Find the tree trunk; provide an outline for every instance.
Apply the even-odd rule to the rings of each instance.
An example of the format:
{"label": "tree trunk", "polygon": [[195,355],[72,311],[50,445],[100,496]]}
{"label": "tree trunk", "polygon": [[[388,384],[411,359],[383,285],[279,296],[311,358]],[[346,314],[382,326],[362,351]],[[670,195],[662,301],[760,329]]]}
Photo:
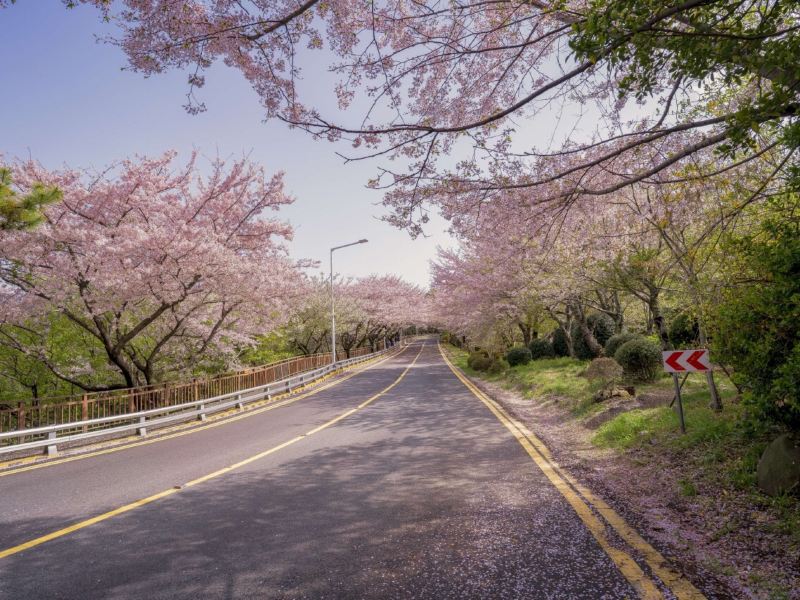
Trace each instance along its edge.
{"label": "tree trunk", "polygon": [[603,356],[603,347],[598,342],[588,325],[583,308],[576,302],[574,305],[574,309],[577,319],[579,329],[584,341],[592,354],[596,356]]}
{"label": "tree trunk", "polygon": [[587,346],[593,355],[599,356],[603,356],[604,350],[602,346],[598,342],[591,330],[590,330],[586,321],[584,318],[580,318],[578,322],[580,331]]}
{"label": "tree trunk", "polygon": [[565,340],[567,346],[569,357],[574,358],[576,357],[574,348],[574,344],[571,333],[571,327],[567,328],[560,326],[564,334]]}
{"label": "tree trunk", "polygon": [[525,323],[519,322],[517,324],[522,334],[523,338],[523,342],[526,347],[529,346],[533,338],[532,333],[532,327]]}
{"label": "tree trunk", "polygon": [[659,336],[661,333],[661,329],[663,326],[663,319],[661,318],[659,296],[659,290],[656,288],[650,288],[649,291],[647,303],[648,313],[649,311],[646,334],[652,334],[654,326],[659,322]]}

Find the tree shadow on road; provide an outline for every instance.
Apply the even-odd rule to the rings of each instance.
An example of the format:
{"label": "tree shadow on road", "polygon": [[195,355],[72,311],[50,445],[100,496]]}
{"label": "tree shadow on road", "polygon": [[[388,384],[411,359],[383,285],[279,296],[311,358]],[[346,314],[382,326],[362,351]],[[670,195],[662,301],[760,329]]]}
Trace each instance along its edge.
{"label": "tree shadow on road", "polygon": [[[546,481],[512,439],[477,401],[470,401],[454,378],[414,378],[409,374],[390,395],[324,431],[246,467],[0,561],[0,598],[47,598],[408,598],[633,598],[634,593],[560,495]],[[65,524],[36,522],[39,531],[57,530]],[[420,362],[416,368],[439,368]]]}

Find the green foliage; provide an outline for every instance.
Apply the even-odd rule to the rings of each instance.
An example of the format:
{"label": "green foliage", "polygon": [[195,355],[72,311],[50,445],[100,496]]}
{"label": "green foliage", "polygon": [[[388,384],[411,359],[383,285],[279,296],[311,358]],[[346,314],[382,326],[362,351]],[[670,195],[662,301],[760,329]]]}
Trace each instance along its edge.
{"label": "green foliage", "polygon": [[10,170],[6,168],[0,168],[0,230],[19,230],[34,227],[43,221],[42,209],[47,205],[59,201],[62,194],[56,189],[38,185],[28,194],[24,196],[19,196],[12,187],[12,182]]}
{"label": "green foliage", "polygon": [[488,354],[482,351],[471,352],[467,361],[467,365],[475,371],[486,371],[492,363],[492,359],[488,355]]}
{"label": "green foliage", "polygon": [[561,327],[557,327],[552,334],[552,344],[553,352],[556,357],[569,357],[569,347],[567,343],[567,336],[565,331]]}
{"label": "green foliage", "polygon": [[674,348],[689,348],[696,345],[699,335],[699,325],[695,316],[685,312],[681,312],[674,317],[670,323],[668,330],[669,339]]}
{"label": "green foliage", "polygon": [[[587,325],[590,330],[601,347],[605,345],[610,338],[614,335],[615,329],[615,324],[612,318],[605,313],[597,312],[590,314],[587,318]],[[574,349],[576,357],[580,359],[587,360],[598,357],[591,350],[587,344],[581,331],[579,324],[575,323],[572,328],[572,336]]]}
{"label": "green foliage", "polygon": [[555,353],[552,342],[545,338],[538,338],[531,341],[529,348],[532,360],[536,360],[555,357]]}
{"label": "green foliage", "polygon": [[297,353],[291,345],[287,337],[283,331],[277,331],[257,337],[255,346],[250,347],[243,351],[241,358],[242,362],[251,366],[258,366],[282,360],[296,355]]}
{"label": "green foliage", "polygon": [[782,423],[795,430],[800,429],[800,215],[797,211],[798,198],[790,198],[779,213],[765,221],[760,230],[736,243],[751,274],[748,280],[757,282],[739,286],[728,292],[717,308],[715,318],[714,359],[733,366],[736,380],[745,388],[744,400],[763,417]]}
{"label": "green foliage", "polygon": [[443,331],[440,335],[441,342],[444,344],[450,344],[461,349],[462,343],[460,336],[451,332],[447,331]]}
{"label": "green foliage", "polygon": [[642,381],[653,381],[657,376],[662,363],[661,351],[658,345],[646,339],[633,339],[621,345],[616,352],[614,358],[623,368],[626,375]]}
{"label": "green foliage", "polygon": [[642,339],[643,336],[633,332],[624,332],[611,336],[605,344],[604,352],[607,357],[614,357],[619,347],[629,341],[637,339]]}
{"label": "green foliage", "polygon": [[80,392],[81,388],[65,381],[57,376],[54,371],[71,374],[85,386],[118,385],[122,383],[118,374],[108,364],[105,351],[96,339],[62,315],[53,313],[38,320],[31,320],[22,328],[0,324],[0,403],[42,397],[74,394]]}
{"label": "green foliage", "polygon": [[752,77],[765,77],[770,83],[735,105],[726,121],[728,140],[718,150],[732,156],[739,150],[751,151],[765,121],[773,124],[781,141],[792,149],[798,147],[798,122],[782,118],[796,103],[796,67],[800,41],[796,35],[786,34],[787,23],[794,23],[795,2],[770,2],[769,10],[763,11],[751,4],[741,1],[677,4],[670,8],[670,19],[686,25],[685,35],[664,35],[662,26],[666,5],[660,0],[607,0],[590,3],[576,22],[569,42],[577,60],[601,65],[620,81],[620,97],[641,100],[650,97],[665,80],[703,82],[715,88],[736,89],[750,82]]}
{"label": "green foliage", "polygon": [[510,349],[506,356],[506,360],[511,367],[528,364],[532,359],[532,354],[529,348],[523,347],[517,347]]}
{"label": "green foliage", "polygon": [[471,368],[475,369],[474,364],[475,361],[481,360],[485,358],[488,358],[488,354],[484,351],[480,350],[476,350],[469,353],[467,361],[467,366]]}
{"label": "green foliage", "polygon": [[489,374],[493,375],[497,375],[507,371],[510,367],[509,363],[504,359],[500,358],[491,359],[490,363],[486,370]]}

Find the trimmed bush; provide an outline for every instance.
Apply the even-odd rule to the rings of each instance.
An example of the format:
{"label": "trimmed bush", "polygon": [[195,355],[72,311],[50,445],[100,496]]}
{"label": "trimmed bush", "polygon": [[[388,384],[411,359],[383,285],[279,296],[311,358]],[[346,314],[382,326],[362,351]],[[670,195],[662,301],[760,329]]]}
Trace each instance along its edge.
{"label": "trimmed bush", "polygon": [[598,382],[605,386],[620,381],[623,375],[623,367],[612,358],[604,357],[593,359],[586,371],[586,376],[589,380]]}
{"label": "trimmed bush", "polygon": [[567,342],[567,337],[565,332],[561,327],[557,327],[552,334],[552,346],[555,357],[562,357],[569,356],[569,348]]}
{"label": "trimmed bush", "polygon": [[[596,312],[591,314],[587,318],[587,326],[594,336],[600,346],[603,347],[614,334],[615,330],[615,324],[612,318],[605,313]],[[578,323],[572,325],[572,336],[575,353],[577,358],[585,360],[598,357],[589,348],[585,341]]]}
{"label": "trimmed bush", "polygon": [[642,335],[631,332],[623,332],[612,336],[606,343],[604,350],[606,357],[614,357],[618,348],[626,342],[636,339],[643,339]]}
{"label": "trimmed bush", "polygon": [[555,355],[553,344],[548,340],[544,338],[537,338],[532,341],[529,346],[529,349],[531,353],[531,359],[535,360],[547,358],[553,358]]}
{"label": "trimmed bush", "polygon": [[616,324],[613,318],[606,313],[602,312],[598,312],[589,315],[587,319],[588,324],[599,344],[603,347],[607,342],[616,332]]}
{"label": "trimmed bush", "polygon": [[625,374],[643,381],[653,381],[657,376],[662,363],[661,351],[658,345],[646,339],[633,339],[621,345],[617,350],[614,357],[617,362],[623,367]]}
{"label": "trimmed bush", "polygon": [[674,348],[688,348],[692,346],[697,342],[699,335],[699,325],[696,318],[692,315],[686,312],[682,312],[675,316],[670,323],[668,330],[669,339]]}
{"label": "trimmed bush", "polygon": [[472,351],[469,355],[467,361],[467,365],[471,368],[475,369],[474,361],[485,358],[488,358],[488,354],[484,351]]}
{"label": "trimmed bush", "polygon": [[510,368],[509,364],[506,360],[501,358],[492,359],[486,371],[490,374],[495,375],[502,373]]}
{"label": "trimmed bush", "polygon": [[511,367],[528,364],[532,359],[532,352],[526,347],[514,347],[506,354],[506,360]]}
{"label": "trimmed bush", "polygon": [[482,371],[487,371],[492,364],[494,360],[483,354],[479,354],[481,355],[476,356],[471,365],[469,365],[473,370],[481,372]]}

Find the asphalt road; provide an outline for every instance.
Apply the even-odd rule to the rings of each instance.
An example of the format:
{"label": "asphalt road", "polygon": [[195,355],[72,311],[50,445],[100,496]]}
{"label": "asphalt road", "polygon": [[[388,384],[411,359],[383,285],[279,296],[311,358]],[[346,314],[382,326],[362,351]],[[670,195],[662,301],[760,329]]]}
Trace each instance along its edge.
{"label": "asphalt road", "polygon": [[[179,437],[0,477],[0,550],[19,549],[0,560],[0,599],[193,598],[636,598],[637,592],[574,509],[503,424],[456,377],[442,359],[435,341],[427,340],[334,386],[289,405]],[[246,463],[191,485],[185,484],[241,461]],[[125,510],[88,525],[84,521],[125,506]],[[168,495],[131,507],[131,503],[167,491]],[[61,535],[43,543],[40,538],[57,530]],[[20,549],[20,545],[38,539],[37,545]],[[63,529],[77,523],[79,527],[64,534]]]}

